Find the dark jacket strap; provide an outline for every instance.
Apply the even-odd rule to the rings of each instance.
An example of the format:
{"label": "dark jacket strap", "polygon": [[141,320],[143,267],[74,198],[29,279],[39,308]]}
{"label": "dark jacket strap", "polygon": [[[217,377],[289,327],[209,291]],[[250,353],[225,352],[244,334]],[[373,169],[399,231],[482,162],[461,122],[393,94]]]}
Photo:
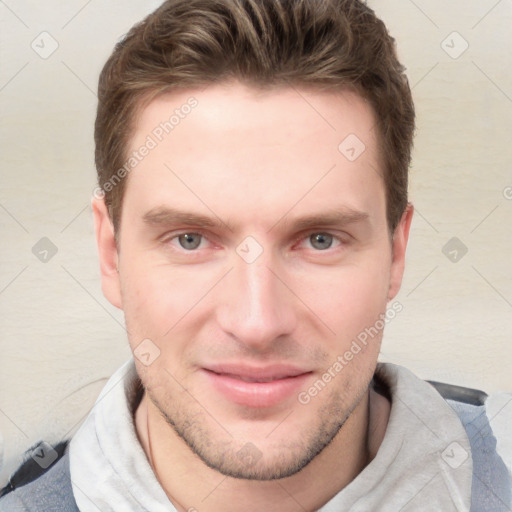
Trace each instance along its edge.
{"label": "dark jacket strap", "polygon": [[[4,495],[0,500],[0,512],[79,512],[72,490],[69,466],[69,452],[66,441],[65,450],[60,457],[41,474],[34,479],[34,471],[30,471],[31,462],[27,461],[11,478],[7,487],[2,490]],[[33,479],[27,482],[29,478]]]}

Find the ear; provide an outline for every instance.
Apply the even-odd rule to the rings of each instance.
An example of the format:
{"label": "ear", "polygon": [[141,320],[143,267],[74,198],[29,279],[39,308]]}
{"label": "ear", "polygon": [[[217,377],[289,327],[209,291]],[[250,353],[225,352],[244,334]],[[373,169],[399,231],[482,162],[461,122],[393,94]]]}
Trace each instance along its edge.
{"label": "ear", "polygon": [[405,255],[414,208],[412,204],[409,202],[406,208],[393,235],[392,246],[392,261],[390,275],[390,280],[388,292],[388,301],[391,301],[397,294],[401,286],[405,263]]}
{"label": "ear", "polygon": [[103,198],[99,198],[93,197],[91,202],[93,211],[96,240],[99,254],[102,286],[102,290],[104,295],[111,304],[122,310],[121,292],[120,281],[118,269],[118,252],[114,234],[114,230],[107,207]]}

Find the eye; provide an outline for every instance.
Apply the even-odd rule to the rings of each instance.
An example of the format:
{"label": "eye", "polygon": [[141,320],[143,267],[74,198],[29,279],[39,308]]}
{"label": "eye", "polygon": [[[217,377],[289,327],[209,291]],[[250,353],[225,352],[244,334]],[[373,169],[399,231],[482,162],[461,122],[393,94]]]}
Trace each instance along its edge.
{"label": "eye", "polygon": [[193,250],[199,247],[201,243],[202,239],[202,235],[198,233],[184,233],[177,236],[177,240],[182,248],[188,250]]}
{"label": "eye", "polygon": [[309,236],[309,241],[311,244],[311,246],[318,250],[324,250],[328,249],[332,247],[334,241],[336,240],[334,236],[328,233],[314,233]]}

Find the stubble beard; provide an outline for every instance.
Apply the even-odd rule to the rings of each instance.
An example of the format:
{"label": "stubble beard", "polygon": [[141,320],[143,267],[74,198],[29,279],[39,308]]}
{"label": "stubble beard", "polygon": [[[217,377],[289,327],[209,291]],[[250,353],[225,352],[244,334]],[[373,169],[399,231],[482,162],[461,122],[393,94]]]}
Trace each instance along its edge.
{"label": "stubble beard", "polygon": [[[326,404],[319,409],[316,422],[305,427],[295,440],[290,440],[290,435],[282,433],[286,427],[286,420],[274,432],[263,439],[265,446],[258,448],[259,440],[250,443],[250,439],[237,439],[228,433],[229,425],[225,431],[200,405],[190,398],[191,407],[181,407],[163,406],[150,390],[146,388],[147,395],[167,423],[195,455],[208,467],[226,476],[246,480],[269,481],[289,477],[298,473],[314,460],[335,438],[363,397],[366,391],[362,391],[352,404],[344,404],[342,395],[338,392],[332,392]],[[165,404],[177,404],[175,397],[168,397]],[[276,436],[276,443],[270,441],[272,435]],[[295,407],[308,407],[302,404]],[[288,413],[293,418],[293,411]]]}

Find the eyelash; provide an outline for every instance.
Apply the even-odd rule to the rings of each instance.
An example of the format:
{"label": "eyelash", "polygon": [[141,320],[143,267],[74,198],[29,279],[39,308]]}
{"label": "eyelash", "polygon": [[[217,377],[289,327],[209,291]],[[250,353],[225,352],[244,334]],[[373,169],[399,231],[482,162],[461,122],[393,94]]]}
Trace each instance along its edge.
{"label": "eyelash", "polygon": [[[293,246],[302,241],[307,240],[313,235],[318,234],[322,234],[332,236],[334,242],[337,242],[337,244],[324,250],[320,250],[312,248],[309,248],[316,253],[332,253],[332,251],[348,243],[346,240],[337,235],[328,231],[315,230],[302,234],[294,239]],[[166,236],[162,241],[165,245],[169,245],[173,240],[177,240],[181,235],[190,234],[198,235],[212,243],[206,234],[200,231],[195,231],[189,230],[187,231],[183,231]],[[199,249],[187,250],[180,246],[176,248],[178,251],[191,254],[195,253],[199,253]]]}

